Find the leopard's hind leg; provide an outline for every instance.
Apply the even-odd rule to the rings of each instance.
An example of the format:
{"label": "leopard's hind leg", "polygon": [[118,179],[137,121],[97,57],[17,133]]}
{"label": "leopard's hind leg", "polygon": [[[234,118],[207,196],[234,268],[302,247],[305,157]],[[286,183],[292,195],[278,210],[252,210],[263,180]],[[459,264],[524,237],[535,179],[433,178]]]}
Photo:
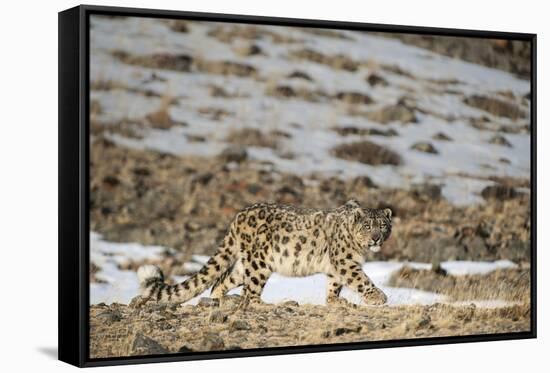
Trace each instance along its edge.
{"label": "leopard's hind leg", "polygon": [[261,296],[264,287],[272,272],[271,267],[265,262],[265,258],[263,252],[256,258],[251,256],[246,258],[243,264],[245,275],[244,274],[243,299],[243,306],[245,307],[250,303],[262,303]]}
{"label": "leopard's hind leg", "polygon": [[235,288],[244,284],[244,274],[242,262],[238,260],[227,270],[220,276],[214,284],[212,288],[211,295],[212,298],[219,298],[225,296],[231,289]]}

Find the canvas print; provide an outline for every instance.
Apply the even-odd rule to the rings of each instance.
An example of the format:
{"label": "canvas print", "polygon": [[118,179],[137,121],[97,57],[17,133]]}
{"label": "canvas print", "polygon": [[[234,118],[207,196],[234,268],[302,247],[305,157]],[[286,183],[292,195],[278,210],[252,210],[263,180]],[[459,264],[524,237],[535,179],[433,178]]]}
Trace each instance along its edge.
{"label": "canvas print", "polygon": [[89,128],[90,225],[89,278],[89,358],[107,358],[250,349],[524,332],[531,330],[531,121],[531,44],[523,41],[157,18],[90,15]]}

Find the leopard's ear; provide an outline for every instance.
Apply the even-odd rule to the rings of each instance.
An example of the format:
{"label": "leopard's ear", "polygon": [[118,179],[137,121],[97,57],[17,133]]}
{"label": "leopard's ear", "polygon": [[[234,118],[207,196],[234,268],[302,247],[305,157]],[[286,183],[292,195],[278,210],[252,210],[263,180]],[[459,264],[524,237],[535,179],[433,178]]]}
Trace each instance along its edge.
{"label": "leopard's ear", "polygon": [[390,220],[391,220],[392,216],[392,210],[389,208],[385,208],[383,211],[385,216]]}
{"label": "leopard's ear", "polygon": [[360,207],[359,203],[358,201],[354,199],[351,199],[347,201],[345,205],[346,206],[354,208],[356,208]]}
{"label": "leopard's ear", "polygon": [[359,208],[357,209],[355,209],[353,214],[354,218],[354,223],[358,223],[362,221],[365,217],[365,213],[363,209]]}

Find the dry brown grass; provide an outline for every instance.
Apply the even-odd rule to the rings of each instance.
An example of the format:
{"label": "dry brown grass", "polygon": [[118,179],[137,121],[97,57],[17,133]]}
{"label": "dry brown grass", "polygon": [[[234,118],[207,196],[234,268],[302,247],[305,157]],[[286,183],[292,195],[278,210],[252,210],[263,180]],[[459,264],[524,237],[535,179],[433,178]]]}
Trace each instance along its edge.
{"label": "dry brown grass", "polygon": [[213,28],[207,35],[225,43],[232,43],[237,39],[249,41],[268,37],[275,43],[279,44],[288,43],[295,43],[300,42],[300,40],[266,29],[262,27],[258,27],[254,25],[224,25]]}
{"label": "dry brown grass", "polygon": [[123,120],[116,121],[112,122],[100,122],[94,119],[93,115],[90,122],[90,131],[91,135],[96,136],[100,136],[106,133],[111,134],[117,134],[128,138],[137,139],[142,139],[143,137],[141,133],[144,127],[143,123],[141,121]]}
{"label": "dry brown grass", "polygon": [[309,61],[329,66],[335,69],[348,71],[353,72],[357,71],[361,65],[361,61],[356,61],[347,56],[341,54],[333,55],[326,55],[318,51],[311,49],[304,49],[296,50],[291,53],[291,57],[298,59],[308,60]]}
{"label": "dry brown grass", "polygon": [[251,128],[244,128],[242,129],[234,130],[229,133],[225,139],[227,142],[246,146],[250,146],[265,147],[275,149],[278,145],[278,140],[276,135],[272,134],[266,134],[261,131],[257,129]]}
{"label": "dry brown grass", "polygon": [[289,85],[281,84],[271,84],[270,80],[266,85],[266,93],[267,95],[282,99],[300,99],[311,102],[318,102],[323,99],[328,97],[326,94],[318,90],[314,90],[308,89],[301,87],[293,87]]}
{"label": "dry brown grass", "polygon": [[169,110],[171,105],[175,102],[175,98],[169,93],[165,93],[161,98],[158,109],[155,111],[150,113],[145,116],[145,123],[149,126],[156,129],[161,129],[166,130],[171,128],[176,125],[185,126],[185,123],[174,120],[170,114]]}
{"label": "dry brown grass", "polygon": [[97,91],[112,91],[121,90],[140,95],[147,97],[161,97],[161,95],[152,90],[132,87],[130,87],[124,83],[114,80],[98,79],[90,82],[90,89]]}
{"label": "dry brown grass", "polygon": [[369,141],[364,140],[351,143],[343,144],[336,146],[331,152],[337,157],[348,160],[352,160],[371,165],[382,165],[386,164],[391,165],[398,165],[402,162],[401,158],[398,154],[391,150],[382,146]]}
{"label": "dry brown grass", "polygon": [[464,103],[471,106],[487,112],[492,114],[496,116],[505,117],[515,120],[521,118],[526,118],[527,114],[515,104],[510,102],[495,98],[477,95],[473,95],[464,99]]}
{"label": "dry brown grass", "polygon": [[515,302],[530,303],[530,269],[499,269],[487,274],[456,276],[449,275],[436,265],[436,270],[420,270],[409,267],[405,267],[393,274],[389,282],[389,286],[412,288],[445,294],[450,300],[457,301],[484,300],[494,300],[498,299]]}
{"label": "dry brown grass", "polygon": [[256,69],[252,66],[247,64],[230,61],[214,61],[205,59],[198,56],[193,57],[185,54],[179,54],[159,53],[144,55],[133,55],[123,51],[115,51],[111,54],[125,64],[136,65],[150,68],[163,69],[184,72],[190,72],[195,69],[201,72],[224,75],[233,75],[241,77],[255,77],[257,73]]}

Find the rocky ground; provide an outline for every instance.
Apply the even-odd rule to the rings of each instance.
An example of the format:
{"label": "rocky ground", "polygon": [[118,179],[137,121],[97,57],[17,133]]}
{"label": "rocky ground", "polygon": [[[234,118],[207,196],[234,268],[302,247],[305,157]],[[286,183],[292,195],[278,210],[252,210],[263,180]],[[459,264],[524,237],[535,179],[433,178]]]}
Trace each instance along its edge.
{"label": "rocky ground", "polygon": [[90,354],[92,358],[173,353],[180,352],[211,351],[323,344],[464,335],[529,331],[530,327],[530,307],[526,303],[500,308],[478,308],[474,305],[454,306],[439,304],[428,306],[373,307],[323,306],[299,305],[293,302],[271,305],[267,304],[250,306],[244,310],[239,308],[239,296],[227,296],[219,302],[205,297],[198,306],[185,306],[147,305],[139,309],[115,303],[110,305],[100,304],[91,307],[90,337]]}

